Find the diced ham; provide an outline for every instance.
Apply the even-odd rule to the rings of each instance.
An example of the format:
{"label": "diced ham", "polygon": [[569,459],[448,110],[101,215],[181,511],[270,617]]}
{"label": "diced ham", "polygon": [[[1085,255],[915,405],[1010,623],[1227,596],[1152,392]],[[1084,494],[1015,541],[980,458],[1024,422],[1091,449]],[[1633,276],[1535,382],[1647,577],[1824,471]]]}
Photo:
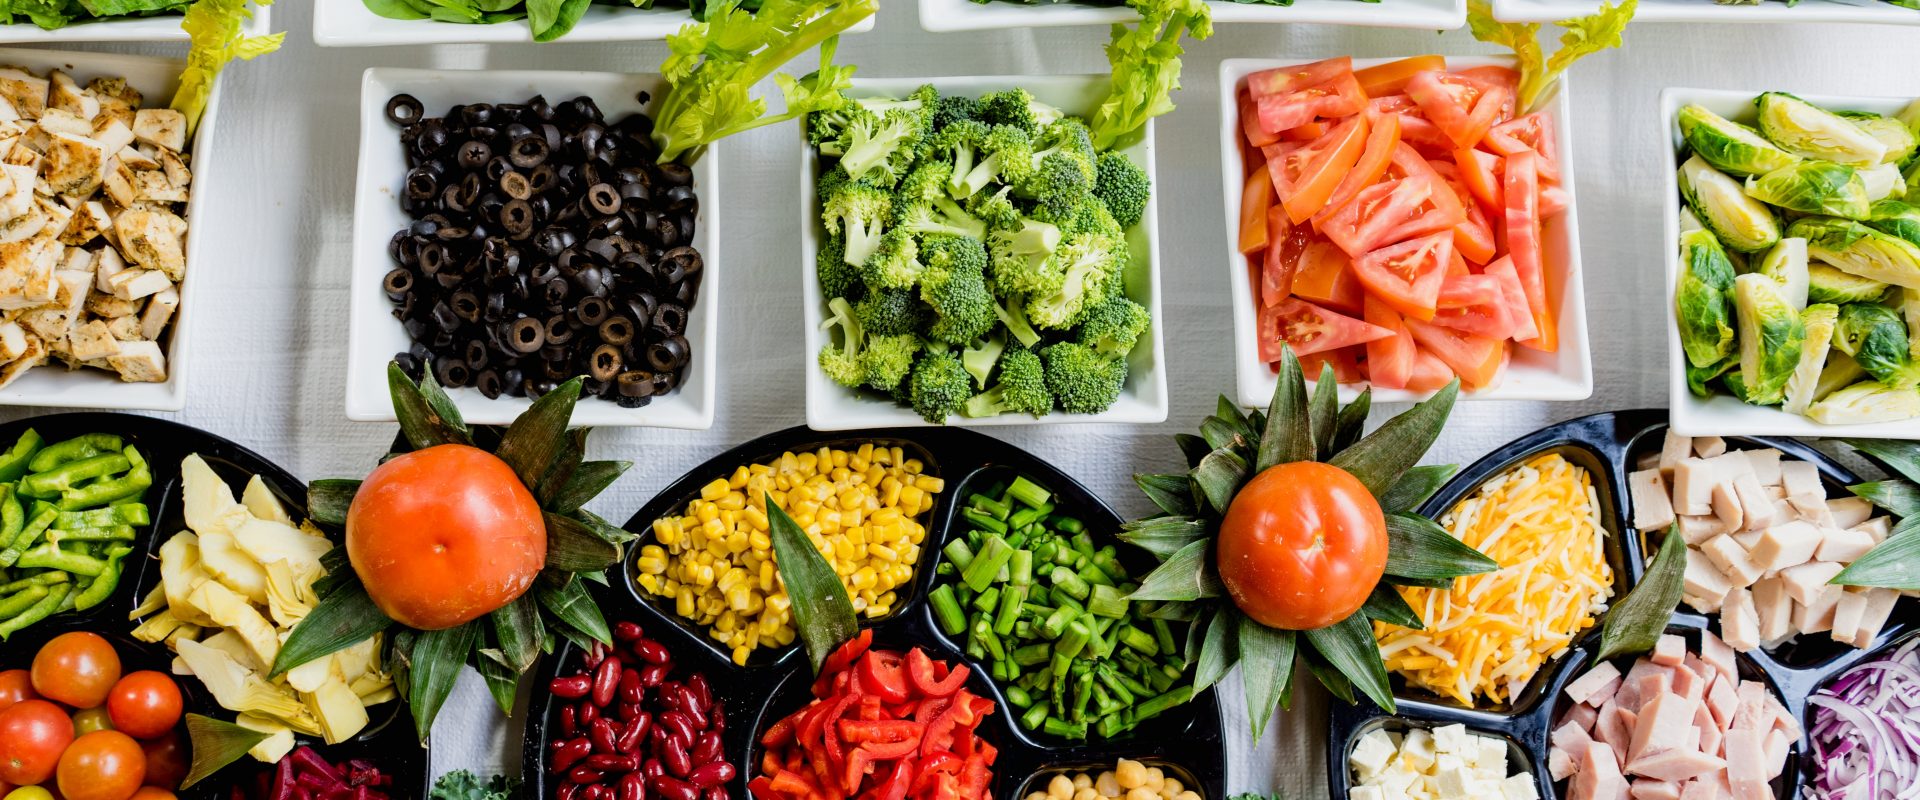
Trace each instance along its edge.
{"label": "diced ham", "polygon": [[1576,703],[1571,705],[1561,718],[1562,722],[1569,722],[1577,724],[1581,730],[1590,732],[1597,720],[1598,712],[1596,707],[1583,703]]}
{"label": "diced ham", "polygon": [[1680,794],[1680,784],[1663,781],[1635,781],[1630,788],[1630,795],[1633,800],[1679,800]]}
{"label": "diced ham", "polygon": [[1631,473],[1628,480],[1633,511],[1634,527],[1641,531],[1663,530],[1674,523],[1675,517],[1670,495],[1661,471],[1656,468]]}
{"label": "diced ham", "polygon": [[1722,437],[1714,436],[1696,437],[1693,442],[1694,451],[1700,458],[1711,459],[1722,455],[1727,452],[1727,446],[1725,441]]}
{"label": "diced ham", "polygon": [[1767,776],[1769,781],[1778,777],[1784,770],[1784,764],[1789,752],[1791,743],[1786,733],[1780,729],[1776,728],[1768,732],[1765,742],[1765,755],[1767,767]]}
{"label": "diced ham", "polygon": [[1647,755],[1630,763],[1628,770],[1632,774],[1665,781],[1684,781],[1728,768],[1729,762],[1719,757],[1688,749],[1673,749]]}
{"label": "diced ham", "polygon": [[1710,755],[1719,755],[1719,750],[1724,734],[1724,727],[1716,717],[1709,704],[1705,702],[1695,703],[1694,729],[1699,733],[1695,744],[1697,751]]}
{"label": "diced ham", "polygon": [[1563,691],[1574,703],[1585,703],[1605,685],[1617,682],[1621,675],[1618,669],[1610,662],[1604,662],[1567,685]]}
{"label": "diced ham", "polygon": [[1765,739],[1767,731],[1736,728],[1727,733],[1725,741],[1726,767],[1734,800],[1770,800],[1774,797],[1767,774],[1770,770],[1766,763]]}
{"label": "diced ham", "polygon": [[1692,438],[1678,435],[1670,429],[1665,432],[1662,449],[1659,454],[1658,467],[1663,473],[1672,474],[1682,460],[1689,458],[1694,448]]}
{"label": "diced ham", "polygon": [[1643,706],[1632,734],[1627,754],[1630,771],[1635,771],[1632,766],[1644,756],[1667,751],[1686,749],[1684,738],[1694,716],[1693,703],[1682,696],[1669,692],[1660,692],[1651,696]]}
{"label": "diced ham", "polygon": [[1677,666],[1682,664],[1687,653],[1685,640],[1680,636],[1672,634],[1663,634],[1657,641],[1650,657],[1652,663],[1665,666]]}
{"label": "diced ham", "polygon": [[1794,601],[1803,605],[1810,605],[1816,600],[1832,578],[1838,575],[1844,568],[1841,564],[1823,561],[1813,561],[1784,569],[1779,573],[1779,578],[1788,597]]}
{"label": "diced ham", "polygon": [[1754,565],[1764,572],[1772,572],[1804,563],[1811,559],[1823,540],[1820,529],[1805,521],[1796,520],[1767,528],[1751,548],[1748,557]]}
{"label": "diced ham", "polygon": [[1616,705],[1610,703],[1600,708],[1593,734],[1595,740],[1608,745],[1614,754],[1625,755],[1631,743],[1632,730],[1638,717],[1633,713],[1620,708]]}
{"label": "diced ham", "polygon": [[1577,761],[1577,771],[1570,786],[1569,800],[1621,800],[1628,797],[1629,786],[1619,767],[1618,759],[1613,749],[1604,742],[1592,742]]}
{"label": "diced ham", "polygon": [[1701,699],[1706,688],[1706,682],[1694,671],[1683,666],[1673,668],[1669,687],[1669,691],[1686,699],[1690,702]]}
{"label": "diced ham", "polygon": [[1701,636],[1700,656],[1703,661],[1717,670],[1725,680],[1738,680],[1736,652],[1718,636],[1710,631],[1704,631]]}
{"label": "diced ham", "polygon": [[1551,749],[1549,761],[1549,769],[1555,781],[1565,780],[1577,766],[1577,754],[1584,753],[1589,745],[1594,741],[1586,730],[1573,721],[1568,721],[1556,728],[1551,735]]}
{"label": "diced ham", "polygon": [[1720,792],[1716,781],[1701,778],[1697,778],[1687,782],[1683,787],[1679,800],[1719,800]]}
{"label": "diced ham", "polygon": [[1734,680],[1723,676],[1714,681],[1705,698],[1705,704],[1718,726],[1722,728],[1730,727],[1738,708],[1739,699]]}
{"label": "diced ham", "polygon": [[1771,487],[1780,486],[1782,482],[1782,452],[1773,448],[1743,451],[1759,484],[1763,487]]}
{"label": "diced ham", "polygon": [[1738,703],[1730,729],[1758,730],[1763,733],[1773,728],[1774,714],[1769,704],[1770,698],[1766,685],[1760,682],[1743,680],[1739,684],[1737,691]]}

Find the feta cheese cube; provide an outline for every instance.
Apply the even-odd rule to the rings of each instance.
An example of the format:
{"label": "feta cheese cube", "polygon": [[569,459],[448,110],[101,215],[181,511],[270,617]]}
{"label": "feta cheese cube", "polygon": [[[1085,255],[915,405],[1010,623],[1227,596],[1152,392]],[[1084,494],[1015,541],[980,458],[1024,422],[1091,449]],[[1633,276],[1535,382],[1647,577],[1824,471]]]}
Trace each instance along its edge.
{"label": "feta cheese cube", "polygon": [[1395,749],[1383,730],[1376,730],[1360,737],[1349,757],[1349,764],[1365,781],[1384,770],[1395,757]]}
{"label": "feta cheese cube", "polygon": [[1528,775],[1512,775],[1501,782],[1501,800],[1540,800],[1537,788],[1532,777]]}
{"label": "feta cheese cube", "polygon": [[1463,724],[1451,724],[1434,729],[1433,734],[1436,751],[1442,755],[1461,755],[1472,751],[1471,735]]}

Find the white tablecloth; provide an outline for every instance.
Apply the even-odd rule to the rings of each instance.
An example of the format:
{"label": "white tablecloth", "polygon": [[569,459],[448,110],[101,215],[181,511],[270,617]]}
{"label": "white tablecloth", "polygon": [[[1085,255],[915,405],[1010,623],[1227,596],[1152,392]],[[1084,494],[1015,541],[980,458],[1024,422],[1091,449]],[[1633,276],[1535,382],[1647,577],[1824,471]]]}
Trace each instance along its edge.
{"label": "white tablecloth", "polygon": [[[394,434],[391,425],[349,423],[342,414],[349,246],[361,71],[370,66],[654,71],[667,52],[664,44],[320,49],[311,44],[307,1],[282,0],[273,21],[291,34],[281,53],[234,68],[213,150],[232,192],[211,198],[210,223],[192,234],[221,243],[197,269],[201,280],[188,408],[173,417],[249,445],[304,477],[361,475]],[[1632,28],[1626,48],[1582,61],[1573,74],[1573,130],[1596,391],[1578,403],[1467,402],[1458,406],[1431,459],[1464,462],[1541,425],[1597,411],[1662,405],[1666,392],[1660,194],[1664,142],[1655,106],[1660,88],[1673,85],[1863,95],[1920,95],[1920,28],[1845,26],[1643,26]],[[1197,423],[1232,386],[1230,306],[1217,148],[1217,62],[1225,57],[1492,53],[1466,34],[1308,26],[1223,26],[1213,40],[1191,46],[1178,111],[1160,120],[1158,155],[1166,345],[1174,410],[1165,425],[990,428],[989,433],[1048,456],[1129,516],[1149,510],[1128,477],[1136,471],[1170,471],[1180,462],[1170,436]],[[798,229],[793,132],[785,126],[759,130],[728,143],[725,295],[701,298],[722,313],[719,413],[712,431],[605,430],[594,435],[592,457],[631,459],[636,466],[592,508],[618,521],[687,469],[735,443],[802,422],[801,372],[813,359],[800,348]],[[885,0],[877,31],[844,40],[839,54],[869,77],[1104,72],[1104,29],[1055,29],[936,35],[920,30],[912,0]],[[1319,692],[1279,718],[1261,742],[1250,742],[1238,682],[1224,686],[1231,791],[1282,791],[1295,799],[1324,797],[1325,705]],[[432,758],[434,769],[517,770],[521,739],[470,673],[437,722]],[[10,409],[7,419],[48,410]]]}

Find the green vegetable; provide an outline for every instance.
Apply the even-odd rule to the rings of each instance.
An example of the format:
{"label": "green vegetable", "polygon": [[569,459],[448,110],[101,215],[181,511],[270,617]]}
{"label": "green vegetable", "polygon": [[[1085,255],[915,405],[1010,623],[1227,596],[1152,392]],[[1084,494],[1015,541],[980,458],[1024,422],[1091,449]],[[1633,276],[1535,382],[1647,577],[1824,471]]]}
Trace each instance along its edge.
{"label": "green vegetable", "polygon": [[1170,95],[1180,88],[1182,46],[1178,43],[1183,34],[1202,41],[1212,36],[1211,18],[1204,0],[1128,0],[1128,4],[1141,14],[1139,22],[1131,28],[1121,24],[1114,25],[1106,50],[1112,77],[1109,92],[1089,121],[1094,146],[1102,151],[1124,146],[1150,119],[1174,110]]}
{"label": "green vegetable", "polygon": [[1540,23],[1502,23],[1494,18],[1490,0],[1468,0],[1468,27],[1476,40],[1510,48],[1517,59],[1520,75],[1517,97],[1518,107],[1524,111],[1536,110],[1557,92],[1559,76],[1580,58],[1621,45],[1624,31],[1637,10],[1637,0],[1625,0],[1617,5],[1604,2],[1593,15],[1559,21],[1554,24],[1564,30],[1559,39],[1560,47],[1549,57],[1539,43]]}
{"label": "green vegetable", "polygon": [[17,0],[0,5],[0,24],[13,24],[30,23],[46,30],[56,30],[72,24],[108,20],[126,17],[146,17],[181,13],[191,4],[194,0],[114,0],[107,2],[96,0]]}
{"label": "green vegetable", "polygon": [[150,512],[138,499],[152,483],[150,470],[137,448],[126,445],[120,436],[95,432],[48,444],[35,432],[28,429],[0,457],[0,474],[12,477],[0,485],[0,639],[64,610],[88,610],[106,601],[119,586],[125,558],[133,552],[139,529],[150,525]]}
{"label": "green vegetable", "polygon": [[1122,228],[1132,228],[1143,216],[1151,191],[1151,181],[1144,171],[1129,158],[1122,154],[1110,151],[1100,155],[1096,163],[1097,174],[1094,186],[1094,195],[1104,204]]}
{"label": "green vegetable", "polygon": [[1817,160],[1805,160],[1762,175],[1748,178],[1745,188],[1747,195],[1766,203],[1807,214],[1821,214],[1859,220],[1867,218],[1869,206],[1868,191],[1859,171],[1850,166]]}
{"label": "green vegetable", "polygon": [[846,588],[804,531],[777,504],[767,503],[766,507],[777,568],[782,582],[793,599],[794,623],[816,674],[830,653],[857,633],[858,623]]}
{"label": "green vegetable", "polygon": [[1853,275],[1899,286],[1920,288],[1920,245],[1879,231],[1857,222],[1830,217],[1810,217],[1795,220],[1788,228],[1787,236],[1807,238],[1810,258],[1823,262]]}
{"label": "green vegetable", "polygon": [[1879,201],[1873,204],[1866,222],[1868,226],[1883,233],[1899,238],[1920,247],[1920,206],[1903,201],[1890,199]]}
{"label": "green vegetable", "polygon": [[1909,333],[1904,321],[1892,310],[1885,306],[1871,303],[1854,303],[1841,307],[1834,346],[1852,357],[1869,374],[1889,388],[1911,388],[1920,382],[1920,375],[1910,358]]}
{"label": "green vegetable", "polygon": [[1904,166],[1915,156],[1916,150],[1920,150],[1920,135],[1898,119],[1865,112],[1841,111],[1837,114],[1846,119],[1882,143],[1887,148],[1882,163]]}
{"label": "green vegetable", "polygon": [[1676,293],[1676,310],[1682,345],[1689,363],[1695,368],[1704,368],[1720,363],[1733,351],[1734,337],[1729,296],[1734,284],[1733,269],[1717,239],[1705,229],[1681,235],[1682,269]]}
{"label": "green vegetable", "polygon": [[1891,388],[1877,381],[1865,381],[1833,392],[1811,406],[1806,415],[1819,423],[1835,425],[1901,421],[1920,417],[1920,391],[1912,388]]}
{"label": "green vegetable", "polygon": [[1759,129],[1766,138],[1787,151],[1806,157],[1862,167],[1870,167],[1882,163],[1887,153],[1887,146],[1873,135],[1847,119],[1787,93],[1769,92],[1756,97]]}
{"label": "green vegetable", "polygon": [[1804,309],[1808,303],[1809,281],[1809,262],[1806,240],[1798,238],[1783,239],[1767,252],[1755,267],[1756,272],[1774,280],[1788,304],[1798,310]]}
{"label": "green vegetable", "polygon": [[1728,120],[1699,105],[1689,105],[1678,111],[1677,122],[1689,148],[1716,169],[1728,174],[1745,176],[1766,174],[1789,167],[1800,161],[1799,157],[1780,148],[1767,140],[1752,128]]}
{"label": "green vegetable", "polygon": [[483,781],[470,771],[457,770],[445,774],[436,780],[428,796],[430,800],[511,800],[519,796],[521,783],[519,779],[495,775]]}
{"label": "green vegetable", "polygon": [[1706,229],[1714,234],[1726,248],[1741,252],[1754,252],[1771,248],[1781,237],[1779,222],[1772,211],[1744,191],[1740,183],[1715,170],[1697,155],[1684,163],[1679,172],[1680,191],[1687,204],[1696,213]]}
{"label": "green vegetable", "polygon": [[[1752,273],[1736,277],[1734,290],[1742,382],[1747,388],[1746,402],[1769,406],[1781,402],[1787,382],[1793,375],[1799,363],[1806,332],[1799,314],[1785,299],[1777,283],[1765,275]],[[1905,343],[1903,335],[1901,352],[1903,367],[1905,363]]]}
{"label": "green vegetable", "polygon": [[1828,359],[1838,319],[1839,308],[1832,304],[1818,304],[1807,307],[1801,314],[1801,322],[1806,334],[1797,363],[1785,389],[1783,411],[1804,415],[1814,400],[1819,399],[1818,390],[1821,375]]}
{"label": "green vegetable", "polygon": [[1809,285],[1808,290],[1809,302],[1841,304],[1856,302],[1877,302],[1886,295],[1889,286],[1885,283],[1851,274],[1826,264],[1810,263],[1808,270]]}
{"label": "green vegetable", "polygon": [[[186,116],[189,138],[194,132],[210,98],[215,78],[233,59],[250,60],[277,50],[285,40],[285,32],[253,36],[244,35],[244,27],[253,17],[248,0],[195,0],[185,11],[182,27],[188,34],[191,42],[184,69],[170,107]],[[256,0],[260,6],[271,5],[272,0]]]}

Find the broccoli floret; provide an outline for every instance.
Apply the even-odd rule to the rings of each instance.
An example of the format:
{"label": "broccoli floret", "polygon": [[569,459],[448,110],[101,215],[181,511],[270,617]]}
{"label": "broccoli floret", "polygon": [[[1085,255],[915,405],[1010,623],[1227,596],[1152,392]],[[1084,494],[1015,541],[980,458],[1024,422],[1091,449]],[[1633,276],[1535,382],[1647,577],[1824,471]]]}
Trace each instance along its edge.
{"label": "broccoli floret", "polygon": [[1115,293],[1119,283],[1115,278],[1124,271],[1128,258],[1125,243],[1103,235],[1082,233],[1068,237],[1051,258],[1047,272],[1059,272],[1064,276],[1056,289],[1050,293],[1034,295],[1027,309],[1028,317],[1038,328],[1063,329],[1077,324],[1087,310],[1103,302]]}
{"label": "broccoli floret", "polygon": [[823,204],[823,222],[831,234],[844,237],[844,259],[851,265],[864,265],[880,246],[893,211],[891,195],[867,183],[844,180],[838,182]]}
{"label": "broccoli floret", "polygon": [[860,357],[860,363],[866,374],[866,386],[884,392],[892,392],[902,383],[910,371],[921,346],[919,338],[912,334],[893,335],[867,335]]}
{"label": "broccoli floret", "polygon": [[962,206],[943,194],[929,201],[914,202],[903,209],[895,223],[899,229],[923,236],[933,235],[958,236],[978,240],[985,236],[987,227],[985,222],[969,214]]}
{"label": "broccoli floret", "polygon": [[896,204],[906,206],[929,203],[935,200],[949,199],[948,187],[952,173],[952,165],[943,159],[921,159],[911,170],[896,190]]}
{"label": "broccoli floret", "polygon": [[1024,89],[1015,88],[982,96],[979,100],[979,118],[990,124],[1015,125],[1032,134],[1065,116],[1061,110],[1036,100]]}
{"label": "broccoli floret", "polygon": [[1006,348],[1006,334],[996,330],[989,336],[970,343],[963,351],[961,357],[963,365],[973,377],[976,387],[985,389],[989,377]]}
{"label": "broccoli floret", "polygon": [[1118,224],[1124,229],[1133,227],[1141,219],[1151,192],[1151,181],[1142,169],[1122,153],[1111,151],[1098,156],[1093,193],[1106,207]]}
{"label": "broccoli floret", "polygon": [[866,291],[855,267],[845,261],[845,239],[838,235],[829,235],[821,247],[816,258],[816,273],[823,295],[829,297],[843,297],[856,301],[863,297]]}
{"label": "broccoli floret", "polygon": [[989,135],[991,129],[982,123],[972,120],[960,120],[940,129],[930,139],[926,148],[926,158],[945,162],[949,169],[947,190],[954,197],[964,199],[967,195],[965,180],[975,167],[980,157],[979,148]]}
{"label": "broccoli floret", "polygon": [[1122,296],[1115,295],[1087,310],[1078,333],[1078,341],[1105,356],[1113,358],[1125,357],[1134,347],[1150,322],[1150,316],[1146,308]]}
{"label": "broccoli floret", "polygon": [[1070,413],[1099,413],[1112,405],[1123,388],[1127,375],[1126,360],[1106,358],[1091,348],[1076,342],[1060,342],[1047,347],[1041,352],[1046,385],[1063,409]]}
{"label": "broccoli floret", "polygon": [[1023,216],[1010,197],[1013,187],[1004,187],[996,192],[983,192],[975,194],[966,200],[966,208],[971,215],[983,221],[990,230],[999,231],[1018,231],[1022,226]]}
{"label": "broccoli floret", "polygon": [[807,120],[807,139],[822,155],[838,156],[844,153],[846,127],[859,108],[855,103],[846,100],[844,95],[839,95],[840,103],[835,107],[816,110],[809,114]]}
{"label": "broccoli floret", "polygon": [[1074,118],[1066,118],[1049,125],[1034,141],[1031,163],[1032,169],[1016,182],[1016,194],[1034,201],[1044,207],[1069,208],[1091,193],[1096,175],[1096,154],[1084,124]]}
{"label": "broccoli floret", "polygon": [[957,95],[940,97],[935,103],[931,119],[932,128],[937,132],[943,131],[948,127],[957,123],[976,119],[980,112],[980,104],[976,99]]}
{"label": "broccoli floret", "polygon": [[934,320],[927,332],[931,337],[950,344],[963,345],[991,330],[995,322],[994,299],[988,291],[985,280],[985,254],[982,244],[976,239],[952,236],[941,236],[930,239],[925,249],[927,265],[920,284],[920,299],[933,309]]}
{"label": "broccoli floret", "polygon": [[956,177],[960,184],[958,190],[953,193],[957,199],[965,199],[995,183],[1017,184],[1035,170],[1031,139],[1025,131],[1012,126],[1001,125],[990,128],[985,136],[978,141],[976,149],[976,165],[962,178]]}
{"label": "broccoli floret", "polygon": [[[852,307],[844,297],[834,297],[828,304],[831,315],[822,325],[822,329],[828,331],[828,341],[818,354],[818,363],[827,376],[842,386],[857,387],[865,383],[868,377],[862,362],[864,331]],[[840,330],[841,343],[837,346],[833,341],[835,327]]]}
{"label": "broccoli floret", "polygon": [[986,417],[1011,412],[1030,414],[1036,417],[1044,416],[1053,410],[1054,399],[1046,384],[1045,371],[1041,358],[1032,351],[1024,348],[1014,348],[1001,357],[999,381],[990,389],[969,399],[961,413],[970,418]]}
{"label": "broccoli floret", "polygon": [[928,350],[915,362],[909,381],[909,399],[914,410],[930,423],[944,423],[948,417],[959,411],[972,393],[971,376],[967,373],[958,357],[943,350]]}
{"label": "broccoli floret", "polygon": [[923,118],[915,111],[896,107],[878,115],[872,112],[857,113],[847,127],[845,151],[840,164],[854,180],[869,180],[890,187],[902,178],[918,154]]}
{"label": "broccoli floret", "polygon": [[891,336],[915,333],[925,324],[925,313],[917,301],[916,293],[909,288],[873,289],[864,298],[853,305],[854,313],[864,332],[871,336]]}
{"label": "broccoli floret", "polygon": [[1080,234],[1092,234],[1106,236],[1116,239],[1125,239],[1124,231],[1102,203],[1089,192],[1064,205],[1037,205],[1033,211],[1034,219],[1056,225],[1065,237]]}
{"label": "broccoli floret", "polygon": [[918,259],[918,245],[912,234],[905,230],[895,229],[887,232],[860,267],[859,272],[862,279],[869,289],[910,289],[917,283],[924,266]]}
{"label": "broccoli floret", "polygon": [[1055,268],[1051,258],[1062,242],[1062,233],[1056,225],[1024,218],[1017,230],[996,230],[990,234],[987,241],[993,287],[999,295],[1025,295],[1050,293],[1056,290],[1064,278],[1064,272]]}

